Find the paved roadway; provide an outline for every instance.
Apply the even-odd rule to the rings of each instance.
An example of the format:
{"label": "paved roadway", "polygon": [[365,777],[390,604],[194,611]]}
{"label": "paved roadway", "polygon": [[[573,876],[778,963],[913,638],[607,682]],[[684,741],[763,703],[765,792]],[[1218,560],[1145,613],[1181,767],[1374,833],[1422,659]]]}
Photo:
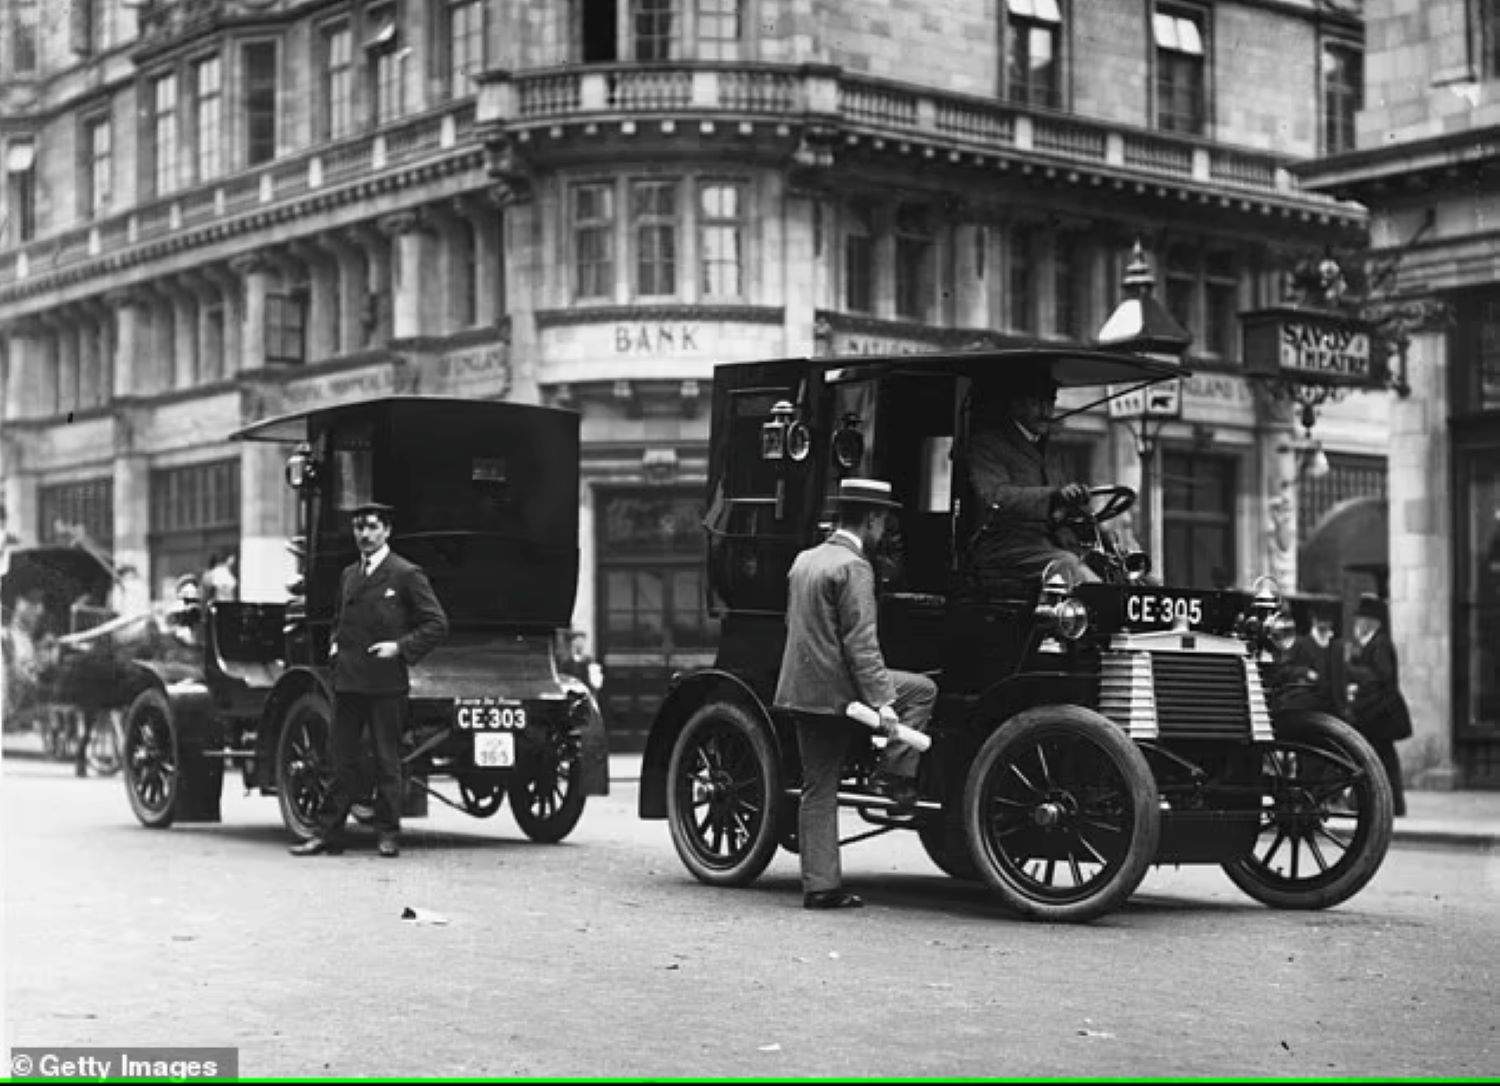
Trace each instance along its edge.
{"label": "paved roadway", "polygon": [[[697,885],[678,864],[663,823],[636,820],[634,782],[591,804],[575,836],[553,848],[525,842],[506,813],[484,822],[445,810],[409,825],[403,857],[389,862],[366,847],[337,858],[292,859],[273,798],[245,797],[226,780],[224,825],[148,832],[132,820],[119,780],[77,780],[60,764],[11,757],[2,764],[5,1034],[8,1045],[238,1045],[245,1075],[654,1076],[1464,1076],[1500,1074],[1500,854],[1491,849],[1398,846],[1368,890],[1336,911],[1277,914],[1245,898],[1214,868],[1153,871],[1126,910],[1088,926],[1048,926],[1009,918],[976,889],[940,876],[910,834],[890,835],[846,850],[846,877],[872,904],[860,912],[818,914],[801,911],[795,858],[782,853],[753,889],[727,892]],[[447,925],[418,925],[398,919],[406,906],[441,913]]]}

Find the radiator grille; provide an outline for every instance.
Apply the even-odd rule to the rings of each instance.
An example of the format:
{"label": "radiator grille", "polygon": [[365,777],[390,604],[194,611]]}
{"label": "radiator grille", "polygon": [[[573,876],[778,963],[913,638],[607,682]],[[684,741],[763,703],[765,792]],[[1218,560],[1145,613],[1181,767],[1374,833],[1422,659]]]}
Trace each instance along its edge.
{"label": "radiator grille", "polygon": [[1226,655],[1182,653],[1154,653],[1152,660],[1153,679],[1159,733],[1162,739],[1250,739],[1252,731],[1250,692],[1243,658]]}

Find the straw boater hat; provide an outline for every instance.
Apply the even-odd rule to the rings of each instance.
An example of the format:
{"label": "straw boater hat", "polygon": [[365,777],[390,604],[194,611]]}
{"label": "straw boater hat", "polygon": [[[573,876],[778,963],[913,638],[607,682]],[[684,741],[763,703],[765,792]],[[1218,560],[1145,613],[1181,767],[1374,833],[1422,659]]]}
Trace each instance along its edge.
{"label": "straw boater hat", "polygon": [[866,478],[846,478],[840,480],[836,500],[840,505],[855,506],[864,506],[897,509],[901,508],[901,504],[893,499],[891,483],[885,481]]}

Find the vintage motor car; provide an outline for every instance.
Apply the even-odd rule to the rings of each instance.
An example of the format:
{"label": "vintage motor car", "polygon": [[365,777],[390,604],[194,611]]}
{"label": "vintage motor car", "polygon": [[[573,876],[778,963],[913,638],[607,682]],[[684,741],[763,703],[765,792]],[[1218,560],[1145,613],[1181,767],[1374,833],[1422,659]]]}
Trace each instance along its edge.
{"label": "vintage motor car", "polygon": [[[527,405],[395,395],[269,419],[240,430],[240,439],[288,443],[287,482],[295,490],[300,534],[287,545],[298,558],[299,573],[284,604],[211,600],[198,623],[202,663],[191,677],[154,681],[134,698],[125,719],[125,781],[131,805],[144,826],[219,821],[224,767],[239,767],[246,788],[277,796],[286,829],[303,840],[313,834],[333,775],[327,740],[334,702],[328,656],[342,569],[357,558],[348,512],[374,499],[397,507],[391,547],[424,568],[449,619],[450,637],[412,670],[408,720],[401,739],[406,816],[425,814],[429,796],[481,819],[495,814],[506,801],[520,829],[533,841],[558,842],[575,829],[588,796],[608,793],[607,750],[601,714],[587,686],[557,672],[552,651],[553,631],[570,619],[577,578],[578,416],[573,412]],[[456,799],[431,785],[433,777],[452,781]]]}
{"label": "vintage motor car", "polygon": [[674,847],[689,872],[706,883],[740,887],[759,877],[779,846],[795,851],[800,769],[794,725],[771,705],[784,645],[788,571],[795,554],[825,537],[838,480],[845,475],[888,479],[902,503],[893,553],[873,556],[880,582],[880,637],[888,666],[928,673],[940,686],[929,751],[922,756],[916,813],[897,817],[869,781],[879,740],[856,741],[839,796],[875,828],[848,840],[913,829],[936,864],[953,877],[983,880],[1006,906],[1033,919],[1086,922],[1123,905],[1152,864],[1213,863],[1251,897],[1279,909],[1323,908],[1345,901],[1373,877],[1390,843],[1392,811],[1390,791],[1371,747],[1349,725],[1325,713],[1272,710],[1275,655],[1291,621],[1268,577],[1246,591],[1176,587],[1158,582],[1144,553],[1127,550],[1107,524],[1136,500],[1127,486],[1100,486],[1070,527],[1097,582],[1075,583],[1056,562],[1038,578],[977,578],[970,543],[987,523],[967,476],[971,389],[1046,370],[1061,388],[1116,384],[1137,388],[1180,375],[1179,367],[1132,354],[1083,348],[990,350],[890,357],[820,358],[719,365],[715,370],[707,516],[710,605],[723,619],[716,665],[674,676],[650,732],[643,760],[639,815],[668,821]]}

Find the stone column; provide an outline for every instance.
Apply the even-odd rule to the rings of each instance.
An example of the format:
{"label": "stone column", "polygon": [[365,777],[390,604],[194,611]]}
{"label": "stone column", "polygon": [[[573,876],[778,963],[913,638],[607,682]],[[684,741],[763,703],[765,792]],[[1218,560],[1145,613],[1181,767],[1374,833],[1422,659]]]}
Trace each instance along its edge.
{"label": "stone column", "polygon": [[173,342],[171,371],[166,377],[165,387],[178,390],[192,388],[197,384],[200,376],[199,349],[199,310],[196,299],[187,288],[174,278],[161,280],[158,285],[171,313]]}
{"label": "stone column", "polygon": [[42,366],[42,353],[41,328],[35,321],[25,321],[12,324],[7,331],[8,355],[8,370],[6,376],[4,415],[5,420],[26,418],[41,413],[37,392]]}
{"label": "stone column", "polygon": [[350,350],[366,349],[387,344],[393,335],[392,247],[388,238],[371,224],[360,224],[349,229],[347,237],[363,251],[366,278],[359,292],[359,332]]}
{"label": "stone column", "polygon": [[80,305],[80,399],[82,408],[92,409],[108,405],[112,397],[112,379],[108,353],[110,349],[108,330],[112,322],[112,312],[98,299],[90,299]]}
{"label": "stone column", "polygon": [[431,319],[423,314],[432,314],[441,303],[441,276],[436,274],[432,228],[427,217],[415,210],[386,216],[379,221],[380,229],[394,240],[392,338],[400,340],[417,336],[430,330]]}
{"label": "stone column", "polygon": [[271,287],[275,267],[262,254],[252,253],[232,258],[230,268],[241,279],[243,294],[243,305],[241,316],[240,356],[237,371],[262,369],[266,363],[266,297]]}
{"label": "stone column", "polygon": [[872,309],[875,316],[884,319],[896,319],[896,267],[895,208],[890,205],[883,205],[872,210],[871,223],[874,234],[872,241],[873,256],[871,274]]}
{"label": "stone column", "polygon": [[148,342],[147,334],[146,296],[138,290],[125,289],[108,292],[104,298],[114,311],[115,330],[114,343],[113,392],[115,397],[129,397],[140,391],[142,375],[136,371]]}
{"label": "stone column", "polygon": [[952,265],[953,271],[954,325],[965,328],[986,329],[991,327],[988,308],[987,282],[995,270],[990,258],[988,228],[981,223],[965,222],[955,226],[952,232],[953,242]]}
{"label": "stone column", "polygon": [[544,289],[544,262],[533,228],[534,217],[538,214],[538,204],[534,198],[519,197],[505,186],[492,186],[489,192],[502,217],[502,228],[505,245],[504,280],[514,286],[506,298],[511,330],[511,390],[508,398],[517,402],[539,403],[541,376],[538,370],[547,360],[537,358],[540,344],[534,316]]}
{"label": "stone column", "polygon": [[131,598],[124,602],[129,609],[143,609],[149,602],[154,587],[151,578],[149,541],[150,475],[147,457],[134,451],[129,408],[117,418],[116,453],[113,476],[114,561],[117,567],[134,566],[140,575],[130,583]]}
{"label": "stone column", "polygon": [[4,504],[4,520],[0,524],[0,536],[7,534],[15,537],[21,547],[37,546],[41,541],[38,520],[38,489],[35,475],[26,470],[18,439],[13,435],[4,435],[0,440],[0,489]]}
{"label": "stone column", "polygon": [[815,354],[814,329],[816,297],[812,282],[815,244],[815,207],[816,195],[783,188],[780,194],[784,212],[782,216],[782,259],[779,266],[785,270],[783,284],[785,353],[789,356],[810,356]]}
{"label": "stone column", "polygon": [[308,311],[306,315],[307,361],[311,363],[321,362],[339,355],[341,308],[339,297],[339,273],[337,262],[322,249],[307,242],[294,242],[289,245],[290,252],[305,267],[308,284]]}
{"label": "stone column", "polygon": [[214,307],[220,305],[220,295],[217,287],[203,275],[195,271],[182,274],[177,281],[180,289],[192,302],[192,324],[190,330],[194,355],[194,382],[200,384],[210,384],[221,379],[223,367],[223,344],[221,336],[212,326],[210,316]]}
{"label": "stone column", "polygon": [[1453,758],[1453,650],[1452,617],[1454,540],[1451,527],[1450,448],[1447,425],[1448,333],[1440,327],[1415,331],[1408,348],[1407,376],[1413,390],[1406,399],[1390,394],[1388,477],[1390,600],[1391,633],[1398,654],[1401,685],[1413,719],[1414,736],[1399,747],[1407,777],[1417,788],[1453,788],[1458,778]]}
{"label": "stone column", "polygon": [[351,354],[362,346],[361,317],[368,287],[368,272],[364,251],[344,233],[331,232],[316,236],[313,240],[333,262],[334,272],[338,278],[337,296],[339,303],[334,354],[339,355]]}

